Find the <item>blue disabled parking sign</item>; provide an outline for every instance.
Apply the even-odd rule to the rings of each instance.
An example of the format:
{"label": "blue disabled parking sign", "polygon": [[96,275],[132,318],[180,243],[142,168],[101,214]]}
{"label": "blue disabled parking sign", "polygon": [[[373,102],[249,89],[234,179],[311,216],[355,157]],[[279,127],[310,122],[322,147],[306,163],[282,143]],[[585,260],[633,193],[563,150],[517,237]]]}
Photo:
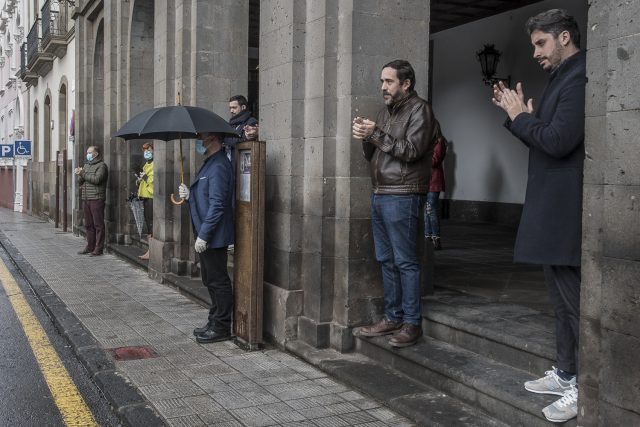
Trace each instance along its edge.
{"label": "blue disabled parking sign", "polygon": [[14,143],[14,149],[15,157],[32,158],[32,140],[16,140]]}
{"label": "blue disabled parking sign", "polygon": [[10,144],[0,144],[0,158],[13,158],[14,156],[14,145]]}

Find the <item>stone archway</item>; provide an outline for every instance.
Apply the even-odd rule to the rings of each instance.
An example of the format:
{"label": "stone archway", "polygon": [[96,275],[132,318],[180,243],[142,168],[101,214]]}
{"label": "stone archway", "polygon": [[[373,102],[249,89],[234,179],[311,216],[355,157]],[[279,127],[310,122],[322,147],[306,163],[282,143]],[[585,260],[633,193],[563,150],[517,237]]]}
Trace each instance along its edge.
{"label": "stone archway", "polygon": [[[93,58],[92,95],[91,102],[92,106],[91,129],[91,137],[92,144],[96,144],[101,146],[100,148],[104,151],[103,143],[104,133],[104,92],[105,88],[104,73],[104,22],[101,21],[96,32],[95,45]],[[82,145],[84,145],[83,152],[86,151],[88,145],[85,140]]]}
{"label": "stone archway", "polygon": [[[154,54],[155,12],[153,0],[136,0],[132,7],[130,22],[128,61],[128,73],[129,81],[127,86],[128,94],[127,110],[129,118],[154,106]],[[134,140],[126,142],[126,158],[122,159],[129,172],[139,173],[145,163],[142,153],[142,145],[148,140]],[[140,236],[137,232],[132,215],[127,211],[129,219],[126,233],[130,235],[135,244],[139,244],[144,249],[148,242],[140,241]],[[124,184],[128,189],[127,194],[137,192],[136,182],[132,178],[131,173],[124,173]]]}

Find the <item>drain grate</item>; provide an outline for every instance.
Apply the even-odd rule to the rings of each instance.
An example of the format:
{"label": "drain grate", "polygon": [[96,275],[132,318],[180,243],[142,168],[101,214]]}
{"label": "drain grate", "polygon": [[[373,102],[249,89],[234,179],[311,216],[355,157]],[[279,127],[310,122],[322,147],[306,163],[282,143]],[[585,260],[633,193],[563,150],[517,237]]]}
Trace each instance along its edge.
{"label": "drain grate", "polygon": [[106,350],[113,356],[115,360],[120,361],[124,361],[145,359],[154,358],[158,356],[154,349],[150,346],[128,346],[116,348],[108,349]]}

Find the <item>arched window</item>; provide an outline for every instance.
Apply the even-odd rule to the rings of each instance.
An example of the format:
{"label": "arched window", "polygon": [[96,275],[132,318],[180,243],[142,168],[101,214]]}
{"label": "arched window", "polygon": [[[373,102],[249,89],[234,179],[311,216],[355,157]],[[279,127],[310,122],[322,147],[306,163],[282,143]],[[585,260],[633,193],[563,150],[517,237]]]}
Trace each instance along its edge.
{"label": "arched window", "polygon": [[44,154],[43,161],[46,163],[51,161],[51,111],[51,100],[49,96],[45,96],[44,115],[43,127],[44,135]]}
{"label": "arched window", "polygon": [[33,117],[33,134],[32,136],[33,140],[32,144],[32,148],[34,155],[34,161],[38,161],[40,156],[39,155],[39,116],[38,107],[37,104],[34,108]]}
{"label": "arched window", "polygon": [[20,99],[16,97],[16,100],[15,113],[16,111],[14,125],[15,128],[19,128],[22,124],[21,119],[22,115],[21,112],[21,108]]}

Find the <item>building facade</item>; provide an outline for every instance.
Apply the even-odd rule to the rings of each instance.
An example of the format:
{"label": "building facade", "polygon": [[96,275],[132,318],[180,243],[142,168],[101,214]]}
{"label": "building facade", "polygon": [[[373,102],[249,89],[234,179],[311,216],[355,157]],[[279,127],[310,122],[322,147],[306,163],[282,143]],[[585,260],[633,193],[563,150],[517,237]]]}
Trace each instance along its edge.
{"label": "building facade", "polygon": [[[180,103],[208,108],[225,117],[228,97],[260,87],[251,101],[259,106],[261,137],[267,144],[264,311],[266,333],[280,345],[298,340],[315,347],[349,351],[353,346],[351,327],[375,319],[382,311],[382,292],[378,266],[374,259],[369,209],[370,185],[368,166],[362,157],[360,144],[351,140],[351,118],[356,115],[373,117],[381,105],[378,80],[381,65],[395,58],[408,58],[416,68],[418,94],[429,97],[430,65],[430,1],[314,1],[270,0],[259,1],[149,0],[112,1],[78,0],[75,6],[76,105],[78,121],[72,159],[80,163],[87,145],[102,145],[110,172],[107,202],[108,239],[112,243],[128,244],[135,240],[134,221],[125,200],[135,188],[132,172],[141,161],[141,141],[124,142],[111,136],[121,125],[143,109]],[[585,170],[581,400],[580,425],[603,425],[603,420],[620,420],[619,425],[632,425],[640,420],[638,382],[631,349],[640,348],[637,307],[640,272],[640,221],[637,201],[640,196],[639,89],[639,2],[593,0],[571,2],[585,30],[589,80],[587,99],[587,160]],[[178,142],[155,144],[154,225],[149,275],[161,281],[166,274],[190,274],[197,270],[187,209],[169,202],[180,181]],[[474,181],[448,196],[454,201],[495,203],[508,210],[520,203],[521,169],[523,151],[496,158],[508,163],[504,170],[515,179],[515,187],[487,195],[485,188],[469,193]],[[440,83],[433,81],[433,91],[451,130],[460,125],[447,112],[446,98],[466,89],[454,86],[444,93],[447,74]],[[192,178],[201,161],[186,141],[185,176]],[[47,91],[41,86],[28,104],[41,115]],[[562,4],[549,0],[536,3],[521,14]],[[474,162],[458,170],[455,180],[468,181]],[[478,75],[479,70],[462,66],[455,71]],[[40,176],[51,174],[43,158]],[[80,210],[74,210],[75,222],[81,230]],[[493,177],[494,185],[502,185],[510,180]],[[466,161],[464,149],[456,153],[457,160]],[[431,36],[436,47],[445,34]],[[453,143],[465,147],[463,133]],[[455,59],[456,49],[443,53]],[[34,135],[47,137],[41,128]],[[531,77],[542,83],[545,76]],[[466,43],[478,41],[464,36]]]}
{"label": "building facade", "polygon": [[[14,75],[20,82],[20,103],[24,106],[21,119],[24,138],[32,141],[32,159],[24,168],[29,177],[28,182],[29,192],[28,209],[32,214],[48,220],[64,223],[66,206],[66,222],[70,224],[72,207],[75,203],[72,172],[75,162],[73,158],[73,125],[72,120],[75,103],[74,89],[75,81],[75,27],[72,19],[73,3],[66,0],[36,0],[15,2],[21,17],[20,42],[16,38]],[[66,169],[66,178],[62,171]]]}
{"label": "building facade", "polygon": [[[0,144],[13,144],[15,140],[20,140],[24,138],[24,97],[25,85],[16,76],[20,63],[20,46],[24,37],[24,16],[20,1],[5,1],[0,12]],[[2,181],[2,200],[0,204],[20,212],[26,212],[27,204],[25,200],[28,196],[28,174],[26,173],[27,161],[22,159],[0,159],[0,174]]]}

